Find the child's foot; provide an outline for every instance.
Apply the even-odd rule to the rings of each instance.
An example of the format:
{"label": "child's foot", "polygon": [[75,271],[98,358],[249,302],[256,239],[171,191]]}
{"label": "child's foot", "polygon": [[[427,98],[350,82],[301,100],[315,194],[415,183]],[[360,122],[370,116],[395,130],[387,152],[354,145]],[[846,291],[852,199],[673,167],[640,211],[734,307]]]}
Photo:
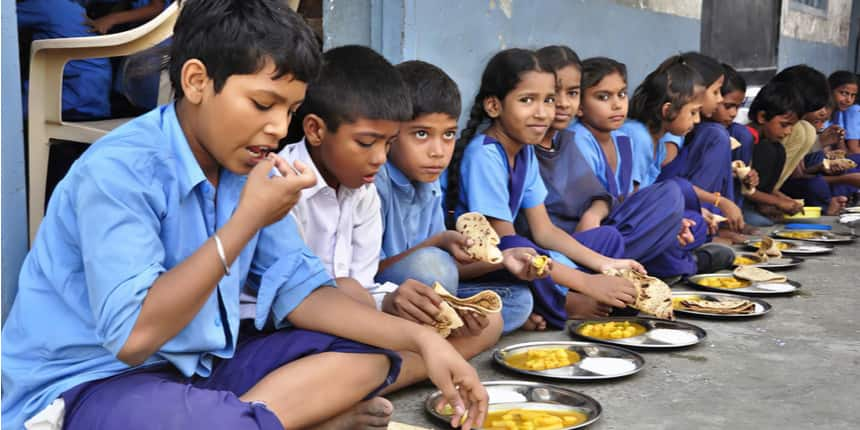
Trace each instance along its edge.
{"label": "child's foot", "polygon": [[528,319],[521,328],[527,331],[542,331],[546,330],[547,326],[545,319],[541,316],[533,312]]}
{"label": "child's foot", "polygon": [[828,207],[826,210],[825,215],[834,216],[839,214],[842,209],[846,207],[848,201],[847,197],[843,196],[836,196],[831,199]]}
{"label": "child's foot", "polygon": [[727,229],[721,229],[718,233],[719,238],[727,239],[730,242],[727,244],[742,244],[748,239],[745,235],[738,233],[732,231]]}
{"label": "child's foot", "polygon": [[610,306],[600,303],[593,298],[580,293],[569,292],[566,297],[565,309],[569,318],[574,319],[600,318],[609,316],[612,309]]}
{"label": "child's foot", "polygon": [[711,273],[731,268],[734,260],[734,250],[728,246],[712,242],[701,246],[692,252],[697,264],[697,273]]}
{"label": "child's foot", "polygon": [[377,429],[382,430],[387,428],[394,409],[392,403],[383,397],[375,397],[375,398],[359,403],[347,411],[327,421],[316,428],[328,430],[372,430]]}

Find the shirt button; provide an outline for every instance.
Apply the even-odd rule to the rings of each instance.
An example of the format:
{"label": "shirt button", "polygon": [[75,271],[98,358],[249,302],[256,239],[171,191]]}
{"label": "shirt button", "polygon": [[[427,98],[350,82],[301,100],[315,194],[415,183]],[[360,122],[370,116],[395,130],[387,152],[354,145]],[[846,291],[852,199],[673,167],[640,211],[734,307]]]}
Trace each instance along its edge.
{"label": "shirt button", "polygon": [[222,323],[220,317],[216,317],[214,321],[215,326],[217,327],[221,327]]}

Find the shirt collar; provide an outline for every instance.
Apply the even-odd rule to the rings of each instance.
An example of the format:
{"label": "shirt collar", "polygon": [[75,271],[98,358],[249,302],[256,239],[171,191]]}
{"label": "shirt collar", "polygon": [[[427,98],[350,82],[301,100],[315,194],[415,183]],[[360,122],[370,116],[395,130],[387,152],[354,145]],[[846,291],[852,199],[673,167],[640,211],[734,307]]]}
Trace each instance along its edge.
{"label": "shirt collar", "polygon": [[410,193],[408,194],[416,193],[423,199],[431,196],[434,197],[441,194],[441,188],[438,180],[431,183],[427,183],[418,181],[412,181],[398,168],[390,162],[385,163],[392,182],[399,191]]}
{"label": "shirt collar", "polygon": [[207,180],[200,166],[191,149],[188,141],[182,129],[178,119],[175,107],[175,103],[171,103],[163,108],[162,117],[162,129],[166,136],[173,152],[178,162],[179,168],[181,172],[178,176],[178,180],[181,194],[184,198],[199,184]]}

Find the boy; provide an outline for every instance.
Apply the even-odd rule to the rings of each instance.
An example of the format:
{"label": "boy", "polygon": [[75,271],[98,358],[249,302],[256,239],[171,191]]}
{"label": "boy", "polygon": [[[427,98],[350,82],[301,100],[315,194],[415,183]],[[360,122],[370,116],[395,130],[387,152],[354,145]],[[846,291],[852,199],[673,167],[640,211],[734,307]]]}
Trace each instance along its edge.
{"label": "boy", "polygon": [[[437,281],[451,293],[467,296],[478,292],[473,288],[461,288],[459,275],[474,276],[480,271],[496,270],[498,266],[474,261],[463,251],[468,239],[456,231],[446,230],[439,177],[451,160],[456,140],[458,118],[460,114],[460,94],[456,84],[446,73],[434,65],[421,61],[407,61],[396,67],[409,89],[412,105],[411,119],[401,125],[398,137],[391,145],[388,161],[380,170],[375,182],[381,201],[384,230],[377,281],[402,285],[383,299],[382,310],[417,322],[432,323],[439,310],[441,299],[429,285]],[[468,313],[460,313],[467,326],[452,338],[452,342],[465,357],[471,357],[497,342],[502,321],[506,332],[517,328],[531,313],[530,306],[522,306],[532,300],[528,288],[520,287],[498,291],[503,298],[501,321],[495,315],[488,319]],[[532,251],[518,248],[504,251],[504,266],[516,273],[529,266]]]}
{"label": "boy", "polygon": [[[399,285],[390,282],[376,283],[374,278],[378,270],[383,234],[380,198],[374,185],[377,174],[385,164],[389,147],[398,137],[402,121],[410,120],[413,112],[410,94],[398,71],[379,54],[368,48],[360,46],[344,46],[327,51],[323,56],[323,67],[319,78],[310,85],[302,108],[304,140],[284,148],[281,154],[286,160],[303,162],[317,175],[317,185],[305,191],[293,210],[309,248],[322,260],[332,277],[357,300],[381,310],[386,310],[417,322],[432,323],[434,319],[411,318],[404,312],[395,312],[386,297],[400,288],[423,291],[431,287],[412,279],[401,280]],[[472,356],[494,344],[498,338],[499,321],[486,330],[487,323],[469,315],[470,336],[454,339],[453,343],[460,352]],[[400,377],[390,389],[400,388],[426,378],[426,369],[420,357],[408,352],[403,354],[404,360]],[[490,321],[500,319],[497,314]]]}
{"label": "boy", "polygon": [[[368,342],[383,348],[416,351],[427,357],[430,377],[441,385],[460,416],[465,407],[453,384],[457,383],[475,417],[464,424],[466,428],[483,419],[487,396],[473,369],[431,330],[365,308],[335,289],[323,266],[299,241],[292,218],[284,216],[315,179],[302,163],[291,165],[268,154],[286,133],[290,115],[303,100],[307,81],[318,73],[318,46],[310,29],[279,0],[193,0],[185,3],[175,29],[170,74],[177,101],[134,120],[93,145],[58,186],[20,276],[20,291],[2,333],[3,428],[21,429],[25,422],[67,429],[168,428],[245,429],[384,427],[391,407],[381,397],[356,405],[359,400],[397,377],[398,355],[357,342]],[[246,283],[259,290],[254,320],[239,321],[239,293]],[[268,178],[273,166],[285,177]]]}

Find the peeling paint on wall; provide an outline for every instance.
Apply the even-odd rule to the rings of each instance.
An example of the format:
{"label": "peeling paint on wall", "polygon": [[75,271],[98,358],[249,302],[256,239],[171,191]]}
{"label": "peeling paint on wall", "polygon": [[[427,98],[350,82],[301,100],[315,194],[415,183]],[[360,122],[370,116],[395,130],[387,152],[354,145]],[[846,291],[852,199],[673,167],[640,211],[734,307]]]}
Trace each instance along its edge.
{"label": "peeling paint on wall", "polygon": [[684,17],[697,19],[701,19],[702,4],[702,0],[614,0],[618,3],[627,6]]}
{"label": "peeling paint on wall", "polygon": [[781,28],[782,35],[791,37],[801,40],[832,44],[842,47],[847,46],[849,42],[850,24],[852,5],[850,0],[829,0],[826,14],[813,13],[806,9],[793,6],[790,0],[784,0],[782,13]]}
{"label": "peeling paint on wall", "polygon": [[[498,7],[506,17],[506,18],[511,19],[512,16],[513,0],[498,0]],[[496,9],[497,5],[497,0],[489,0],[489,8],[491,11]]]}

